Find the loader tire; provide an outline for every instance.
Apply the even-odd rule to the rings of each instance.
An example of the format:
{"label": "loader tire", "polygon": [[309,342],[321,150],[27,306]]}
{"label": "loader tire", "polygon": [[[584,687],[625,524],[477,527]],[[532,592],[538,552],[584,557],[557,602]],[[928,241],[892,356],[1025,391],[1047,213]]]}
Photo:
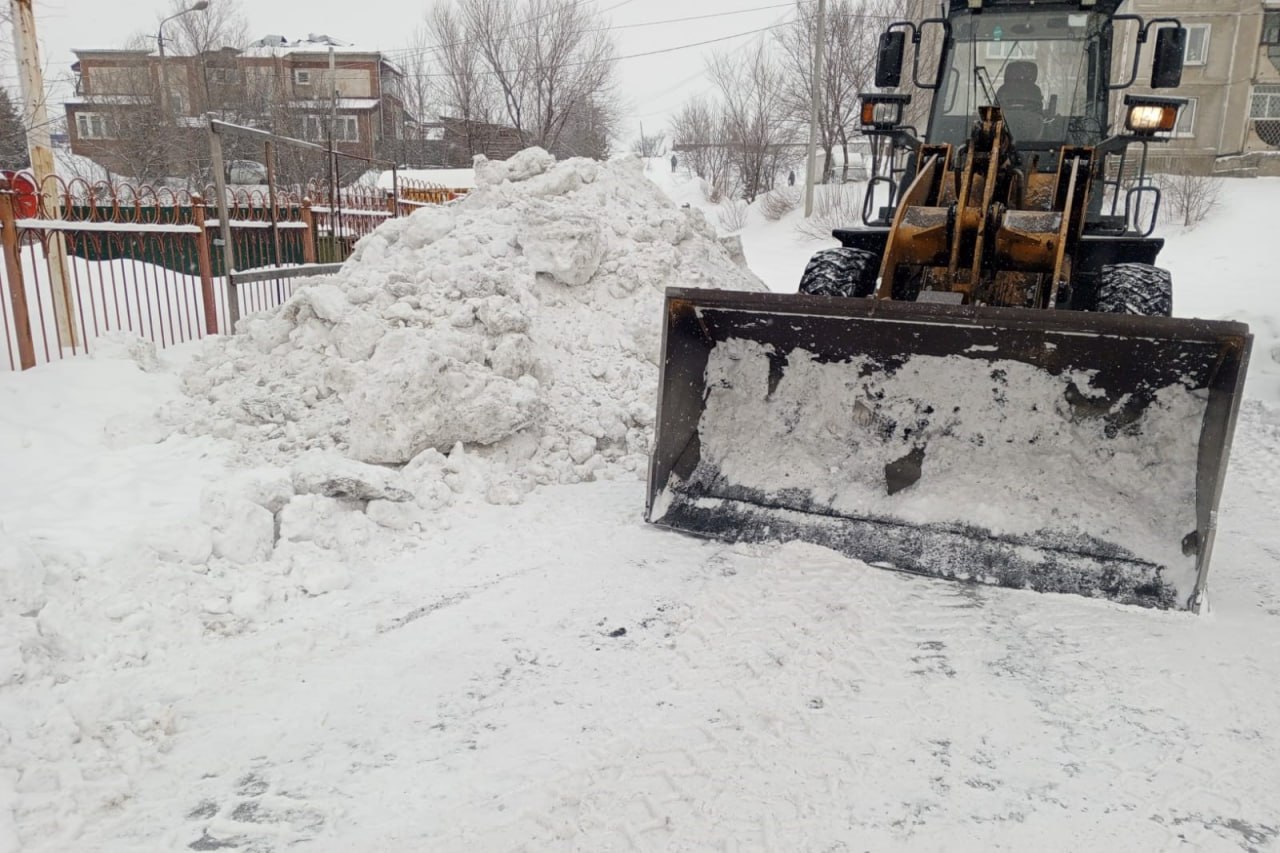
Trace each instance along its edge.
{"label": "loader tire", "polygon": [[820,250],[812,256],[801,278],[799,289],[800,294],[855,298],[868,297],[874,293],[880,260],[872,252],[844,247]]}
{"label": "loader tire", "polygon": [[1099,312],[1148,316],[1172,316],[1172,285],[1170,272],[1164,269],[1143,263],[1123,263],[1102,266],[1099,275],[1095,310]]}

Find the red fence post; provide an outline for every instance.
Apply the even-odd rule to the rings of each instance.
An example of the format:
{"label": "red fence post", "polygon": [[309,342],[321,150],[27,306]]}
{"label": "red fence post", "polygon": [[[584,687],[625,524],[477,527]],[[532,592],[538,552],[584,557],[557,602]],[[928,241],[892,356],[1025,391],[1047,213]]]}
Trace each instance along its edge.
{"label": "red fence post", "polygon": [[33,368],[36,364],[33,339],[20,260],[20,251],[13,200],[14,196],[7,179],[0,177],[0,242],[3,252],[6,276],[9,286],[11,303],[19,352],[20,365],[23,370]]}
{"label": "red fence post", "polygon": [[204,305],[205,324],[207,335],[218,335],[218,326],[211,258],[211,253],[206,230],[206,216],[204,199],[199,193],[193,193],[191,197],[193,212],[193,222],[200,231],[196,236],[198,268],[201,282],[201,292]]}
{"label": "red fence post", "polygon": [[301,211],[301,218],[306,227],[303,242],[304,263],[315,264],[317,259],[315,225],[315,218],[312,209],[312,201],[308,196],[302,200]]}

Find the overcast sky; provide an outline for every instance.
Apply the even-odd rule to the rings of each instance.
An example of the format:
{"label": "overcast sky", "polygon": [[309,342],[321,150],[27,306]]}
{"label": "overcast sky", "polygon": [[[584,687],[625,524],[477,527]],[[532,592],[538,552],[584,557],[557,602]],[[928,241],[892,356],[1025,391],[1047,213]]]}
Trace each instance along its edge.
{"label": "overcast sky", "polygon": [[[795,13],[780,0],[594,0],[614,27],[620,55],[660,50],[764,28],[788,19]],[[322,33],[369,48],[392,52],[407,47],[432,0],[242,0],[241,7],[249,19],[251,37],[278,33],[294,40],[310,33]],[[41,43],[41,57],[51,84],[68,73],[73,60],[72,49],[118,47],[133,33],[154,31],[160,11],[169,7],[161,0],[34,0]],[[648,133],[665,126],[668,117],[690,96],[709,89],[704,72],[706,53],[713,49],[740,49],[761,35],[738,37],[712,45],[622,61],[618,67],[627,115],[623,138],[634,138],[642,120]],[[634,26],[682,17],[720,15],[697,20],[649,26]],[[17,88],[12,69],[3,71],[4,85]]]}

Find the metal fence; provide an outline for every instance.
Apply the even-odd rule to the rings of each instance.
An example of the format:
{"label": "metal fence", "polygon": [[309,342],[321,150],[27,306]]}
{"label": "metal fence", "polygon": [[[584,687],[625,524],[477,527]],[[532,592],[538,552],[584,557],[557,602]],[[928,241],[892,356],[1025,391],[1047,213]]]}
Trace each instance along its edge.
{"label": "metal fence", "polygon": [[[390,191],[358,186],[331,190],[326,182],[290,187],[227,187],[225,194],[236,286],[229,289],[214,187],[198,193],[154,187],[52,179],[39,186],[26,175],[14,183],[0,177],[0,241],[4,262],[0,270],[0,319],[7,347],[0,365],[15,371],[91,350],[95,339],[106,332],[127,331],[164,347],[231,330],[233,318],[276,307],[293,293],[292,268],[344,262],[357,240],[388,219],[409,214],[422,205],[445,203],[453,194],[439,186],[396,179]],[[228,292],[234,292],[235,308],[228,303]]]}

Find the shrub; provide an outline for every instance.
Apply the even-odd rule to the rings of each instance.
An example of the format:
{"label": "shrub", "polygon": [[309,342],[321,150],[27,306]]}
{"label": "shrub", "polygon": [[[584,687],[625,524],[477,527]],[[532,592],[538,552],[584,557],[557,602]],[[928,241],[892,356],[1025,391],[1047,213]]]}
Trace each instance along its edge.
{"label": "shrub", "polygon": [[796,227],[799,232],[808,236],[823,238],[829,238],[833,229],[852,227],[861,221],[864,185],[855,183],[820,185],[815,188],[815,197],[812,217],[801,219]]}
{"label": "shrub", "polygon": [[719,214],[719,221],[723,229],[730,232],[739,231],[747,225],[749,205],[741,199],[727,199],[722,203]]}
{"label": "shrub", "polygon": [[773,190],[766,193],[761,197],[759,205],[762,214],[768,221],[777,221],[798,207],[802,199],[802,190],[797,187],[787,187]]}

